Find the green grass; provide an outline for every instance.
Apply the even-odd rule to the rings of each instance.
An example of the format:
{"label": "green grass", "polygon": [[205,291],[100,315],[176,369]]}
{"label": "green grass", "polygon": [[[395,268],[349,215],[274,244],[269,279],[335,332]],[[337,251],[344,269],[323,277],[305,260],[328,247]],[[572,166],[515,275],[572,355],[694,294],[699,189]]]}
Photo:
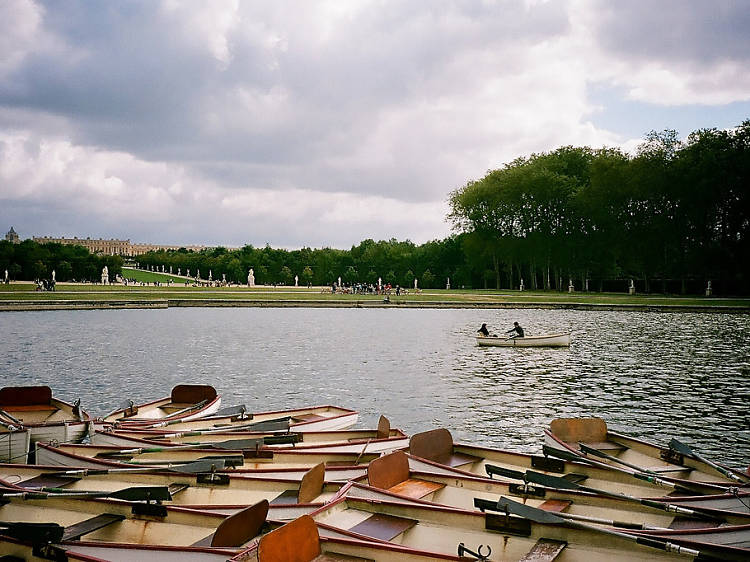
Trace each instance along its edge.
{"label": "green grass", "polygon": [[[185,286],[183,280],[173,276],[176,282],[171,286],[108,285],[76,284],[58,283],[55,292],[36,292],[33,283],[15,283],[0,286],[0,304],[4,301],[133,301],[141,302],[170,299],[193,299],[213,301],[291,301],[300,303],[311,302],[351,303],[371,301],[377,303],[384,301],[380,295],[353,295],[322,293],[320,287],[271,287],[259,286],[250,288],[243,286],[214,288]],[[568,293],[537,291],[520,291],[458,290],[428,289],[418,294],[413,292],[398,297],[391,293],[390,299],[392,303],[452,303],[469,306],[474,305],[541,304],[564,305],[588,304],[622,306],[688,306],[750,308],[750,298],[732,298],[689,296],[646,295],[629,295],[622,293]],[[147,272],[139,272],[165,280],[171,276]]]}

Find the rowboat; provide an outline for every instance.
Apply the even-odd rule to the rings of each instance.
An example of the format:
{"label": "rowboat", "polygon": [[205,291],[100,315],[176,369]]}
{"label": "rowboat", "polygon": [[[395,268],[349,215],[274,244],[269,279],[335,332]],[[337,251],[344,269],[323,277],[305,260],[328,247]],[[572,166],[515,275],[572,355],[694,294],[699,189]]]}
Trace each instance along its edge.
{"label": "rowboat", "polygon": [[222,400],[211,385],[202,385],[180,384],[172,389],[170,396],[136,406],[131,400],[129,407],[116,410],[104,417],[102,421],[106,423],[116,423],[122,425],[147,427],[160,422],[185,422],[202,418],[210,415],[218,411]]}
{"label": "rowboat", "polygon": [[86,435],[90,418],[88,414],[80,408],[80,403],[72,404],[53,397],[51,388],[47,386],[21,386],[0,388],[0,423],[5,423],[29,430],[30,444],[31,448],[38,441],[54,441],[63,443],[78,442]]}
{"label": "rowboat", "polygon": [[558,333],[556,334],[550,334],[534,336],[516,337],[507,338],[496,336],[476,336],[478,346],[505,347],[570,347],[571,333]]}
{"label": "rowboat", "polygon": [[685,445],[673,439],[667,447],[662,447],[656,444],[609,430],[605,421],[600,418],[559,418],[552,421],[549,429],[545,430],[545,442],[549,447],[575,454],[587,460],[645,473],[672,477],[691,481],[710,482],[738,485],[750,483],[750,475],[720,465],[699,457]]}
{"label": "rowboat", "polygon": [[344,536],[329,536],[321,537],[315,521],[310,516],[302,516],[296,520],[288,523],[264,535],[246,550],[231,558],[229,562],[272,562],[289,561],[300,562],[327,561],[370,562],[374,560],[381,562],[423,562],[439,560],[464,561],[468,558],[453,555],[417,550],[392,543],[364,541]]}
{"label": "rowboat", "polygon": [[263,501],[231,516],[155,504],[114,500],[70,498],[54,496],[43,499],[5,498],[0,508],[1,532],[0,541],[0,556],[16,556],[27,560],[32,559],[32,552],[54,560],[58,545],[64,550],[67,545],[77,541],[131,545],[159,545],[180,547],[188,553],[195,548],[224,548],[228,556],[239,551],[268,528],[266,522],[268,503]]}
{"label": "rowboat", "polygon": [[[515,516],[490,512],[484,513],[434,505],[421,505],[343,496],[310,514],[317,524],[322,536],[344,536],[363,541],[397,544],[416,550],[438,554],[475,553],[475,559],[485,555],[487,560],[552,560],[558,555],[565,559],[581,561],[606,560],[611,562],[641,560],[675,560],[677,555],[663,551],[663,547],[653,547],[639,544],[633,536],[598,527],[549,524]],[[674,551],[696,557],[702,552],[675,547]],[[724,552],[719,546],[701,546],[713,553]]]}
{"label": "rowboat", "polygon": [[[119,429],[139,429],[162,430],[166,433],[174,432],[177,425],[180,432],[191,431],[251,431],[274,432],[312,432],[342,430],[352,426],[358,421],[358,412],[345,408],[329,405],[253,413],[248,413],[243,405],[224,409],[214,414],[196,419],[169,419],[155,420],[150,423],[133,425],[120,422],[114,425]],[[93,427],[97,430],[106,430],[111,424],[108,418],[96,422]]]}
{"label": "rowboat", "polygon": [[545,455],[531,455],[453,442],[452,434],[446,429],[437,429],[413,435],[410,440],[409,452],[414,459],[409,464],[424,472],[446,473],[445,468],[456,469],[483,477],[513,473],[524,473],[527,469],[550,475],[563,476],[591,488],[640,497],[647,497],[664,493],[680,493],[685,495],[722,494],[727,492],[727,485],[682,480],[652,475],[644,475],[601,463],[589,463],[584,459],[568,453],[566,459],[547,456],[552,450],[544,448]]}
{"label": "rowboat", "polygon": [[309,469],[299,481],[287,481],[276,479],[212,473],[208,465],[201,471],[182,472],[174,470],[158,469],[149,471],[113,469],[109,470],[59,469],[61,467],[24,465],[0,465],[0,485],[22,491],[36,491],[52,490],[66,494],[90,490],[108,492],[125,489],[135,486],[160,486],[168,489],[171,495],[170,505],[178,505],[195,509],[228,510],[237,510],[267,499],[271,507],[297,505],[318,506],[332,499],[340,490],[344,482],[325,482],[325,467],[321,464]]}
{"label": "rowboat", "polygon": [[[318,432],[285,432],[221,431],[204,431],[166,432],[162,430],[122,430],[111,427],[94,431],[90,438],[91,444],[124,447],[143,447],[192,445],[197,447],[246,448],[243,445],[249,442],[256,442],[258,446],[277,448],[293,448],[297,450],[325,449],[329,451],[350,452],[382,452],[408,447],[408,436],[399,429],[392,429],[387,418],[381,416],[377,429],[341,430]],[[234,441],[238,443],[236,447],[231,446]]]}
{"label": "rowboat", "polygon": [[368,484],[350,483],[341,493],[348,496],[397,501],[437,504],[468,510],[491,510],[501,496],[520,498],[525,504],[540,508],[554,505],[556,512],[563,517],[634,529],[651,529],[714,528],[720,525],[750,525],[750,512],[731,512],[711,507],[710,496],[693,499],[692,507],[688,507],[677,498],[647,499],[596,493],[584,488],[564,488],[557,478],[541,476],[533,482],[491,480],[470,476],[458,471],[439,475],[411,469],[408,454],[395,452],[372,461],[368,467]]}
{"label": "rowboat", "polygon": [[103,468],[149,466],[175,466],[200,460],[221,463],[234,472],[251,471],[264,468],[279,469],[308,469],[322,462],[328,465],[350,466],[360,464],[364,465],[381,455],[377,453],[353,453],[263,449],[259,450],[225,450],[193,448],[161,447],[138,449],[124,449],[112,447],[76,444],[67,444],[57,447],[37,442],[36,461],[39,464],[93,468]]}

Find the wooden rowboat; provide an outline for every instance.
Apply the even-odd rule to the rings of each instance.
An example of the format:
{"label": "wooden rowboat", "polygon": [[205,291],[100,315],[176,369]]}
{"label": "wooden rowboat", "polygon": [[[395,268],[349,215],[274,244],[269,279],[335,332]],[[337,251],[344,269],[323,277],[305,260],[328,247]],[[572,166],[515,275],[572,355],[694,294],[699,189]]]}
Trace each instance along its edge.
{"label": "wooden rowboat", "polygon": [[104,417],[102,421],[108,423],[117,423],[124,426],[147,427],[160,422],[164,423],[169,421],[173,422],[180,421],[185,422],[209,416],[219,409],[222,400],[211,385],[198,385],[182,384],[174,387],[171,392],[170,396],[140,405],[136,405],[131,401],[129,407],[116,410]]}
{"label": "wooden rowboat", "polygon": [[559,418],[552,421],[549,429],[545,430],[545,443],[552,448],[572,453],[587,460],[649,474],[654,474],[692,481],[741,485],[750,483],[750,476],[739,471],[694,456],[686,446],[675,440],[665,447],[609,430],[605,421],[600,418]]}
{"label": "wooden rowboat", "polygon": [[39,499],[6,498],[0,508],[0,519],[4,528],[0,530],[0,556],[16,556],[28,560],[33,559],[32,551],[50,559],[60,559],[54,555],[58,551],[57,544],[64,550],[66,545],[79,541],[133,545],[162,545],[184,548],[187,553],[196,548],[224,548],[228,556],[239,551],[268,528],[267,523],[268,503],[263,501],[231,516],[155,504],[134,503],[115,500],[65,498],[58,496]]}
{"label": "wooden rowboat", "polygon": [[[396,544],[420,551],[446,555],[462,552],[461,546],[475,553],[486,556],[486,560],[506,561],[531,560],[552,560],[559,555],[561,560],[592,561],[677,560],[677,556],[661,549],[638,544],[632,536],[599,528],[577,527],[541,523],[525,518],[496,513],[482,513],[435,505],[420,505],[343,496],[310,514],[317,524],[322,536],[344,536],[363,541]],[[721,547],[712,547],[712,552],[722,552]],[[686,548],[683,553],[690,554]]]}
{"label": "wooden rowboat", "polygon": [[516,337],[509,338],[494,336],[476,336],[478,346],[499,347],[570,347],[571,333],[559,333],[557,334],[550,334],[534,336]]}
{"label": "wooden rowboat", "polygon": [[0,423],[12,425],[29,430],[30,447],[39,441],[54,441],[62,443],[73,443],[80,442],[87,433],[90,416],[80,408],[79,403],[72,404],[53,397],[51,388],[47,386],[22,386],[0,388]]}
{"label": "wooden rowboat", "polygon": [[325,482],[325,467],[321,464],[309,469],[299,482],[264,478],[206,472],[190,473],[165,470],[142,471],[124,470],[62,470],[58,467],[0,465],[0,485],[21,491],[48,490],[70,493],[93,490],[108,492],[125,489],[135,486],[161,486],[170,491],[171,497],[168,505],[178,505],[195,509],[228,509],[237,510],[267,499],[271,508],[281,505],[298,505],[319,506],[333,498],[341,489],[343,482]]}
{"label": "wooden rowboat", "polygon": [[[403,431],[391,428],[388,419],[382,415],[377,429],[349,430],[341,430],[318,432],[286,432],[218,431],[204,431],[166,432],[162,430],[122,430],[111,427],[94,431],[90,439],[92,444],[131,448],[143,447],[192,445],[196,447],[247,448],[242,445],[254,441],[259,446],[275,448],[292,448],[296,450],[306,450],[317,449],[342,452],[384,452],[407,447],[409,438]],[[238,442],[237,447],[231,447],[234,441]]]}
{"label": "wooden rowboat", "polygon": [[509,471],[522,473],[531,470],[546,474],[565,477],[591,488],[640,497],[646,497],[668,493],[679,493],[687,495],[721,494],[727,492],[727,486],[719,483],[695,482],[651,475],[639,475],[631,471],[599,463],[588,463],[583,459],[568,453],[570,459],[565,459],[539,455],[531,455],[483,447],[454,443],[450,432],[445,429],[437,429],[413,435],[410,440],[409,452],[415,458],[409,462],[412,468],[426,472],[445,473],[444,468],[457,469],[477,476],[500,475]]}
{"label": "wooden rowboat", "polygon": [[707,496],[693,499],[693,507],[703,499],[703,508],[687,507],[677,498],[641,499],[594,494],[589,491],[550,487],[557,482],[552,478],[540,479],[549,486],[526,482],[491,480],[470,476],[460,472],[439,475],[410,469],[408,455],[402,452],[395,452],[372,461],[368,467],[368,485],[352,483],[342,492],[348,496],[423,503],[432,503],[464,509],[492,509],[501,496],[516,498],[528,505],[543,509],[551,508],[564,517],[633,529],[637,528],[652,529],[714,528],[720,525],[750,525],[750,512],[734,512],[713,508]]}
{"label": "wooden rowboat", "polygon": [[148,449],[124,449],[113,447],[76,444],[68,444],[55,447],[38,442],[36,452],[38,464],[94,468],[175,466],[200,460],[221,462],[234,473],[266,468],[277,470],[282,469],[308,469],[322,462],[327,464],[340,466],[365,465],[372,460],[379,457],[380,453],[366,453],[327,452],[283,449],[279,450],[266,449],[256,450],[226,450],[193,448],[159,447]]}

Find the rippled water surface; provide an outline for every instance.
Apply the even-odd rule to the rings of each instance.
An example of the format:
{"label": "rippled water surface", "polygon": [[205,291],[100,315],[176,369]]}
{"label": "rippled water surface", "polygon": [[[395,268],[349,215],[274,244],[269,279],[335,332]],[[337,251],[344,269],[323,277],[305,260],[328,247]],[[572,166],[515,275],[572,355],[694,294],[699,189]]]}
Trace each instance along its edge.
{"label": "rippled water surface", "polygon": [[[566,311],[562,310],[457,310],[200,308],[196,309],[28,312],[1,313],[0,370],[2,385],[47,384],[63,399],[81,398],[91,414],[101,415],[124,404],[127,398],[140,402],[166,395],[176,383],[212,383],[223,396],[224,406],[243,404],[255,411],[328,403],[360,410],[360,426],[374,426],[380,413],[387,415],[393,425],[412,433],[436,427],[448,427],[458,440],[528,452],[541,451],[542,431],[553,418],[563,416],[602,416],[610,427],[664,443],[675,436],[703,454],[745,469],[750,459],[750,315]],[[568,330],[574,334],[571,349],[477,348],[473,335],[483,321],[496,331],[508,329],[516,319],[531,334]]]}

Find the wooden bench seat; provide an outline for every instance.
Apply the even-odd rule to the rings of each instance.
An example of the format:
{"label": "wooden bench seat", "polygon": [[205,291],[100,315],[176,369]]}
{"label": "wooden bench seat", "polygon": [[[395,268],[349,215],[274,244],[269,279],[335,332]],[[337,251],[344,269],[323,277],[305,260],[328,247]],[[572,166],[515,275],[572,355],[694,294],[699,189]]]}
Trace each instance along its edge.
{"label": "wooden bench seat", "polygon": [[373,514],[373,515],[349,529],[349,531],[370,537],[387,541],[391,540],[412,527],[416,525],[417,521],[410,519],[384,514]]}
{"label": "wooden bench seat", "polygon": [[395,485],[389,488],[387,491],[414,499],[421,499],[430,494],[444,488],[445,484],[410,478]]}
{"label": "wooden bench seat", "polygon": [[530,551],[519,560],[519,562],[550,562],[554,561],[567,545],[567,543],[550,539],[540,538],[535,544]]}
{"label": "wooden bench seat", "polygon": [[561,512],[568,508],[573,502],[566,500],[555,500],[551,499],[547,500],[537,507],[540,509],[551,512]]}

